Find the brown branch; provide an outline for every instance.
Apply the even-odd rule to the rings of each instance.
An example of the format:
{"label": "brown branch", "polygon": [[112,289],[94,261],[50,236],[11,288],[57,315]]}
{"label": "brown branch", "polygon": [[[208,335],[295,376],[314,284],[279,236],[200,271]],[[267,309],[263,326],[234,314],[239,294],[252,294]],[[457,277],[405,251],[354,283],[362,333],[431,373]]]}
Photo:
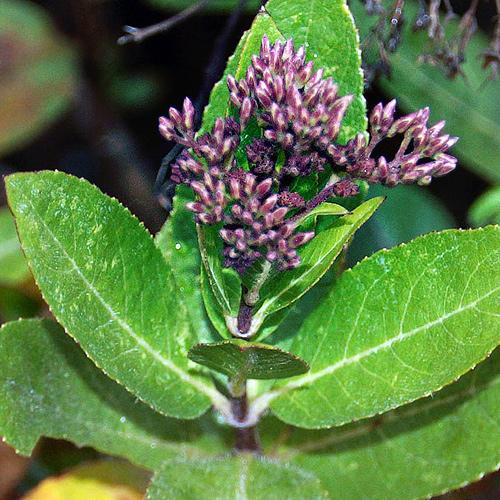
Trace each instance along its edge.
{"label": "brown branch", "polygon": [[145,39],[162,32],[166,32],[174,26],[184,21],[203,8],[213,0],[201,0],[164,21],[144,28],[138,28],[130,26],[124,26],[123,30],[128,34],[121,37],[117,40],[118,44],[123,45],[130,42],[140,43]]}

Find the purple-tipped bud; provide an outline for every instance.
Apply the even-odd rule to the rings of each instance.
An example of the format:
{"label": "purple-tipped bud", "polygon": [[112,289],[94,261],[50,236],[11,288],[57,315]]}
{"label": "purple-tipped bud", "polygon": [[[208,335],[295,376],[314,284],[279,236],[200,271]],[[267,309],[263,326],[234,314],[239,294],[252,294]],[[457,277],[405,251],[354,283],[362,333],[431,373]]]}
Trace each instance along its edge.
{"label": "purple-tipped bud", "polygon": [[241,240],[237,240],[235,245],[236,249],[240,252],[245,252],[243,251],[247,250],[247,246],[245,242]]}
{"label": "purple-tipped bud", "polygon": [[276,102],[281,103],[282,103],[286,94],[285,91],[285,85],[282,77],[278,75],[278,76],[275,77],[274,82],[274,95]]}
{"label": "purple-tipped bud", "polygon": [[432,181],[432,177],[430,176],[426,176],[424,177],[423,177],[417,181],[418,185],[422,186],[426,186]]}
{"label": "purple-tipped bud", "polygon": [[249,196],[255,194],[256,181],[254,176],[253,175],[248,173],[246,176],[244,186],[244,190],[246,195]]}
{"label": "purple-tipped bud", "polygon": [[256,195],[258,198],[262,198],[268,193],[271,188],[273,184],[273,182],[272,178],[268,178],[258,184],[255,191],[256,191]]}
{"label": "purple-tipped bud", "polygon": [[260,209],[260,214],[264,215],[268,214],[274,207],[276,204],[278,199],[278,195],[277,194],[273,194],[266,199],[262,205]]}
{"label": "purple-tipped bud", "polygon": [[229,244],[233,244],[235,240],[235,236],[233,231],[224,228],[219,231],[219,234],[224,241]]}
{"label": "purple-tipped bud", "polygon": [[379,181],[384,179],[389,175],[390,171],[390,169],[387,161],[385,157],[381,156],[378,160],[377,164],[377,168],[379,175],[380,176]]}
{"label": "purple-tipped bud", "polygon": [[264,214],[263,218],[263,222],[265,227],[268,228],[272,227],[274,224],[274,218],[273,213],[269,212],[269,213]]}
{"label": "purple-tipped bud", "polygon": [[169,111],[169,117],[175,127],[182,127],[183,122],[182,117],[180,113],[176,108],[170,106]]}
{"label": "purple-tipped bud", "polygon": [[173,124],[170,120],[163,116],[159,118],[159,130],[162,135],[168,140],[172,140],[175,135],[174,125]]}
{"label": "purple-tipped bud", "polygon": [[241,206],[237,205],[233,205],[231,208],[231,212],[233,216],[237,219],[240,219],[242,214],[242,210]]}
{"label": "purple-tipped bud", "polygon": [[305,58],[305,47],[303,46],[301,46],[297,51],[294,56],[294,62],[301,65],[304,64]]}
{"label": "purple-tipped bud", "polygon": [[228,75],[227,78],[227,84],[230,91],[231,92],[238,94],[239,92],[239,88],[236,80],[234,76],[232,75]]}
{"label": "purple-tipped bud", "polygon": [[236,238],[241,240],[245,238],[245,231],[241,228],[239,228],[234,231],[234,234]]}
{"label": "purple-tipped bud", "polygon": [[286,240],[281,238],[281,239],[278,240],[277,244],[277,248],[280,253],[283,253],[288,250],[288,245]]}
{"label": "purple-tipped bud", "polygon": [[260,57],[265,60],[267,61],[268,60],[270,55],[271,49],[270,43],[268,37],[264,34],[262,40],[261,44]]}
{"label": "purple-tipped bud", "polygon": [[394,114],[396,107],[396,99],[392,99],[383,109],[381,119],[381,124],[384,129],[387,128],[387,129],[393,124],[394,120]]}
{"label": "purple-tipped bud", "polygon": [[283,238],[288,238],[293,232],[295,228],[295,225],[291,223],[287,224],[285,224],[281,226],[279,233]]}
{"label": "purple-tipped bud", "polygon": [[244,209],[241,215],[241,219],[244,223],[248,225],[252,224],[252,223],[254,219],[250,211]]}
{"label": "purple-tipped bud", "polygon": [[[297,76],[299,81],[302,85],[305,85],[311,77],[313,71],[313,67],[314,65],[313,61],[310,61],[301,68]],[[317,81],[313,83],[310,83],[310,86],[313,86]]]}
{"label": "purple-tipped bud", "polygon": [[272,250],[270,250],[266,255],[266,260],[272,263],[276,261],[278,257],[278,253],[276,251]]}
{"label": "purple-tipped bud", "polygon": [[258,199],[254,198],[252,198],[249,202],[247,206],[249,211],[253,214],[256,214],[259,210],[261,205]]}
{"label": "purple-tipped bud", "polygon": [[241,195],[241,193],[240,184],[238,180],[233,178],[229,182],[230,194],[233,199],[240,199]]}
{"label": "purple-tipped bud", "polygon": [[242,104],[242,98],[238,96],[239,95],[231,91],[230,95],[230,99],[232,103],[236,108],[240,108]]}
{"label": "purple-tipped bud", "polygon": [[417,117],[417,111],[406,116],[400,118],[395,121],[391,126],[387,134],[388,137],[392,137],[398,133],[405,133],[407,129],[413,125]]}
{"label": "purple-tipped bud", "polygon": [[285,216],[288,212],[288,208],[286,207],[280,207],[273,212],[272,213],[274,221],[275,224],[279,224],[284,218]]}
{"label": "purple-tipped bud", "polygon": [[278,135],[276,131],[267,129],[269,130],[267,130],[264,131],[264,137],[270,141],[272,142],[276,142],[278,139]]}
{"label": "purple-tipped bud", "polygon": [[201,213],[196,215],[196,221],[200,224],[205,225],[209,225],[213,223],[213,218],[212,216],[205,213]]}
{"label": "purple-tipped bud", "polygon": [[185,205],[187,209],[195,213],[200,213],[204,212],[206,206],[201,203],[197,202],[189,202]]}
{"label": "purple-tipped bud", "polygon": [[249,66],[246,73],[246,81],[248,85],[249,89],[255,90],[254,89],[256,88],[257,84],[257,79],[255,71],[253,67],[254,66]]}
{"label": "purple-tipped bud", "polygon": [[194,118],[195,110],[193,105],[191,101],[188,97],[186,97],[183,103],[183,107],[184,125],[187,130],[188,130],[192,129],[194,122]]}
{"label": "purple-tipped bud", "polygon": [[297,248],[305,244],[311,240],[315,235],[315,233],[311,231],[312,232],[306,232],[297,234],[292,237],[289,242],[289,246],[292,248]]}
{"label": "purple-tipped bud", "polygon": [[254,107],[254,104],[253,99],[249,98],[250,97],[245,97],[243,100],[239,116],[242,127],[246,124],[252,115]]}
{"label": "purple-tipped bud", "polygon": [[372,126],[372,127],[377,128],[380,124],[382,120],[383,107],[382,103],[378,103],[373,109],[371,113],[369,121]]}
{"label": "purple-tipped bud", "polygon": [[314,86],[322,81],[324,70],[323,68],[319,68],[312,76],[307,83],[307,85],[311,87]]}
{"label": "purple-tipped bud", "polygon": [[284,46],[283,53],[282,57],[283,61],[287,61],[292,56],[294,52],[293,39],[289,37],[286,42]]}
{"label": "purple-tipped bud", "polygon": [[257,74],[263,75],[262,74],[267,66],[265,62],[257,56],[253,54],[252,59],[252,65]]}
{"label": "purple-tipped bud", "polygon": [[319,94],[321,90],[321,84],[318,84],[312,87],[311,87],[307,90],[303,96],[304,104],[307,106],[313,106],[317,103]]}
{"label": "purple-tipped bud", "polygon": [[446,123],[444,120],[437,123],[428,129],[427,133],[427,137],[429,138],[433,138],[437,137],[444,127]]}
{"label": "purple-tipped bud", "polygon": [[265,83],[261,81],[255,90],[255,95],[257,99],[261,105],[266,110],[270,108],[272,101],[272,100],[267,90],[269,90],[265,84]]}

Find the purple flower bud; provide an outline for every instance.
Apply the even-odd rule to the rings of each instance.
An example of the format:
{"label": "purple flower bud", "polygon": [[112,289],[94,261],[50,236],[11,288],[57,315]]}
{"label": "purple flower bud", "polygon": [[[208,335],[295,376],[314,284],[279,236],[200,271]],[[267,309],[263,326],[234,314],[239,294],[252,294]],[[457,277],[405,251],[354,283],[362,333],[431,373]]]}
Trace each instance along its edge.
{"label": "purple flower bud", "polygon": [[255,193],[256,181],[255,176],[249,173],[247,173],[245,179],[244,187],[244,191],[248,197]]}
{"label": "purple flower bud", "polygon": [[266,61],[268,61],[268,60],[270,56],[271,48],[268,37],[265,35],[263,35],[261,44],[260,57]]}
{"label": "purple flower bud", "polygon": [[277,243],[277,248],[280,253],[284,253],[288,248],[288,245],[285,239],[279,239]]}
{"label": "purple flower bud", "polygon": [[[305,85],[311,77],[313,71],[313,67],[314,65],[313,61],[310,61],[301,68],[298,74],[298,78],[299,82],[303,85]],[[312,83],[310,83],[310,86],[314,85],[318,80],[316,82]]]}
{"label": "purple flower bud", "polygon": [[245,242],[241,240],[237,240],[235,246],[238,251],[243,252],[246,250],[247,250],[247,246]]}
{"label": "purple flower bud", "polygon": [[183,103],[184,126],[187,130],[192,129],[194,121],[194,116],[195,110],[193,105],[191,101],[188,97],[186,97]]}
{"label": "purple flower bud", "polygon": [[427,133],[427,137],[429,138],[433,138],[437,137],[444,127],[446,123],[444,120],[437,123],[428,129]]}
{"label": "purple flower bud", "polygon": [[291,57],[294,52],[293,39],[289,37],[286,42],[284,46],[283,53],[282,57],[283,61],[287,61]]}
{"label": "purple flower bud", "polygon": [[252,198],[249,202],[247,206],[248,210],[253,214],[256,214],[259,210],[261,205],[258,199],[256,198]]}
{"label": "purple flower bud", "polygon": [[219,231],[219,234],[224,241],[229,244],[233,244],[235,240],[235,236],[233,231],[224,228]]}
{"label": "purple flower bud", "polygon": [[425,176],[418,180],[417,183],[421,186],[425,186],[429,184],[431,182],[432,178],[431,176]]}
{"label": "purple flower bud", "polygon": [[272,178],[268,178],[258,184],[255,191],[258,198],[262,198],[268,193],[272,186],[273,182]]}
{"label": "purple flower bud", "polygon": [[239,97],[237,93],[231,92],[230,95],[230,100],[232,103],[236,108],[240,108],[243,102],[241,97]]}
{"label": "purple flower bud", "polygon": [[393,124],[394,120],[394,114],[396,106],[396,99],[393,99],[384,107],[382,112],[381,119],[381,126],[385,129],[387,129]]}
{"label": "purple flower bud", "polygon": [[304,104],[307,106],[315,106],[318,101],[318,97],[322,87],[320,83],[311,87],[307,90],[303,96]]}
{"label": "purple flower bud", "polygon": [[295,62],[301,65],[304,64],[305,58],[305,47],[303,46],[301,46],[297,51],[295,54],[294,58],[294,62]]}
{"label": "purple flower bud", "polygon": [[201,213],[196,215],[196,221],[200,224],[205,225],[209,225],[213,223],[213,217],[205,213]]}
{"label": "purple flower bud", "polygon": [[258,222],[253,222],[252,224],[252,228],[255,232],[260,233],[263,231],[264,227],[264,226],[262,223]]}
{"label": "purple flower bud", "polygon": [[284,218],[288,211],[288,207],[280,207],[273,212],[272,213],[274,221],[275,224],[279,224]]}
{"label": "purple flower bud", "polygon": [[196,202],[189,202],[185,205],[187,209],[195,213],[200,213],[204,212],[205,208],[205,207],[202,203]]}
{"label": "purple flower bud", "polygon": [[[319,68],[312,76],[307,83],[307,85],[311,87],[314,86],[322,81],[324,70],[323,68]],[[311,67],[312,69],[312,64]]]}
{"label": "purple flower bud", "polygon": [[242,97],[249,96],[250,94],[250,90],[247,83],[245,79],[243,79],[239,81],[239,92],[241,96]]}
{"label": "purple flower bud", "polygon": [[413,125],[417,117],[418,112],[414,112],[398,119],[392,124],[387,134],[389,138],[398,133],[404,133],[407,129]]}
{"label": "purple flower bud", "polygon": [[253,67],[254,66],[249,66],[246,73],[246,81],[248,85],[249,89],[253,90],[256,88],[257,84],[257,79],[255,71]]}
{"label": "purple flower bud", "polygon": [[168,140],[172,140],[174,138],[175,134],[174,126],[172,122],[165,117],[161,116],[159,119],[159,130],[162,135]]}
{"label": "purple flower bud", "polygon": [[382,117],[383,107],[382,103],[378,103],[373,109],[371,113],[369,121],[372,126],[372,127],[377,128],[380,124],[382,120]]}
{"label": "purple flower bud", "polygon": [[276,102],[281,103],[282,103],[286,94],[285,91],[285,85],[282,77],[278,75],[278,76],[275,77],[274,82],[274,95]]}
{"label": "purple flower bud", "polygon": [[295,235],[290,239],[289,246],[292,248],[297,248],[305,244],[311,240],[315,235],[315,233],[311,231],[312,232],[308,232],[300,233]]}
{"label": "purple flower bud", "polygon": [[169,110],[169,116],[174,126],[178,127],[182,127],[182,121],[183,123],[182,117],[178,110],[174,107],[170,107]]}
{"label": "purple flower bud", "polygon": [[255,90],[255,95],[257,99],[263,108],[267,110],[271,107],[272,100],[267,90],[269,90],[264,82],[261,81]]}
{"label": "purple flower bud", "polygon": [[240,240],[245,238],[245,231],[243,229],[239,228],[234,231],[234,232],[235,237]]}
{"label": "purple flower bud", "polygon": [[264,133],[264,137],[270,141],[275,142],[278,140],[278,135],[276,131],[272,130],[265,130]]}
{"label": "purple flower bud", "polygon": [[278,195],[277,194],[273,194],[266,199],[262,205],[260,209],[260,214],[264,215],[268,214],[274,207],[276,204],[278,199]]}
{"label": "purple flower bud", "polygon": [[266,260],[272,263],[276,261],[278,257],[278,253],[276,251],[272,250],[270,250],[266,255]]}
{"label": "purple flower bud", "polygon": [[254,69],[258,74],[262,75],[263,72],[267,66],[265,62],[257,56],[256,55],[252,55],[252,65]]}
{"label": "purple flower bud", "polygon": [[274,223],[274,218],[273,213],[269,212],[270,213],[265,213],[263,217],[263,222],[265,227],[268,228],[272,227]]}
{"label": "purple flower bud", "polygon": [[227,78],[227,84],[230,91],[231,92],[237,94],[239,93],[239,90],[237,82],[234,76],[232,75],[228,75]]}
{"label": "purple flower bud", "polygon": [[283,224],[280,229],[279,233],[283,238],[287,238],[292,234],[295,229],[295,225],[291,223],[287,223],[289,224]]}
{"label": "purple flower bud", "polygon": [[384,179],[389,175],[390,171],[390,169],[387,161],[385,157],[381,156],[378,160],[377,165],[377,169],[379,173],[380,179],[378,180],[382,180]]}

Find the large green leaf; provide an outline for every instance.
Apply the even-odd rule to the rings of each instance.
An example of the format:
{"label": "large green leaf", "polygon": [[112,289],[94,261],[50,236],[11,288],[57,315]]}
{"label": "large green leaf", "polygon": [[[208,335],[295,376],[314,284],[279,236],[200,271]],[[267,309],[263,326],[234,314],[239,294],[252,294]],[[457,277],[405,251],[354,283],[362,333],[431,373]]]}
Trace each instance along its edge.
{"label": "large green leaf", "polygon": [[0,435],[21,454],[29,455],[41,436],[67,439],[80,446],[91,446],[105,453],[125,457],[137,464],[150,469],[158,468],[166,459],[182,456],[191,457],[205,457],[223,451],[223,437],[208,416],[194,422],[167,418],[155,412],[102,373],[58,324],[50,320],[22,320],[4,325],[0,330]]}
{"label": "large green leaf", "polygon": [[0,5],[0,132],[0,157],[26,144],[66,111],[75,93],[78,69],[74,52],[69,43],[54,31],[51,21],[45,11],[31,2],[20,0],[1,0]]}
{"label": "large green leaf", "polygon": [[300,330],[291,343],[289,350],[311,364],[311,371],[305,375],[283,384],[252,402],[254,413],[270,404],[273,411],[280,419],[301,427],[316,428],[338,425],[386,411],[438,390],[467,371],[491,352],[500,340],[500,228],[491,226],[483,229],[464,231],[451,230],[427,235],[388,251],[380,251],[344,273],[329,295],[301,326]]}
{"label": "large green leaf", "polygon": [[448,229],[456,227],[456,223],[450,213],[441,201],[434,196],[426,188],[415,186],[398,186],[394,188],[386,188],[379,185],[370,186],[370,195],[379,196],[387,196],[386,200],[367,222],[357,231],[347,253],[347,261],[349,265],[353,265],[364,257],[370,255],[383,248],[391,248],[401,243],[405,243],[421,235],[426,234],[432,231]]}
{"label": "large green leaf", "polygon": [[480,478],[485,474],[498,469],[500,460],[498,416],[500,412],[500,351],[496,350],[489,358],[459,380],[430,397],[418,401],[381,416],[358,423],[325,431],[296,431],[279,457],[296,463],[301,467],[314,471],[333,498],[345,500],[411,500],[430,497],[463,486]]}
{"label": "large green leaf", "polygon": [[200,274],[201,260],[193,214],[185,208],[185,202],[192,200],[189,196],[190,192],[183,186],[179,186],[173,203],[174,207],[170,214],[168,219],[160,231],[155,237],[155,242],[161,251],[166,261],[172,269],[177,285],[177,296],[189,309],[189,319],[200,342],[213,342],[221,339],[212,327],[206,313],[202,295]]}
{"label": "large green leaf", "polygon": [[213,460],[180,460],[167,462],[161,470],[156,473],[148,491],[148,500],[267,500],[271,499],[288,500],[324,500],[329,497],[314,474],[302,470],[295,466],[258,458],[250,454],[241,454],[233,457]]}
{"label": "large green leaf", "polygon": [[18,174],[7,177],[6,183],[9,202],[15,216],[20,239],[36,280],[54,315],[100,368],[157,410],[170,416],[192,418],[199,416],[214,402],[224,412],[229,402],[211,385],[190,371],[186,351],[197,342],[187,319],[188,312],[176,295],[177,285],[169,268],[149,234],[117,200],[108,197],[86,181],[58,172],[41,172],[36,174]]}
{"label": "large green leaf", "polygon": [[318,281],[330,267],[354,233],[375,211],[384,199],[380,197],[368,200],[357,208],[350,214],[336,219],[332,222],[299,251],[301,258],[301,264],[297,269],[281,272],[264,283],[260,292],[261,300],[257,303],[253,317],[250,332],[256,334],[266,317],[284,308],[298,299]]}
{"label": "large green leaf", "polygon": [[27,280],[30,276],[30,272],[20,245],[12,215],[7,207],[0,207],[0,285],[8,286],[17,285]]}
{"label": "large green leaf", "polygon": [[[390,96],[397,96],[399,102],[408,112],[427,106],[431,109],[430,121],[447,120],[446,132],[460,138],[452,151],[465,161],[466,166],[470,167],[486,179],[495,182],[500,181],[500,163],[498,153],[500,146],[500,80],[488,79],[488,72],[481,69],[480,54],[488,48],[489,40],[482,32],[475,32],[469,43],[463,68],[465,77],[447,78],[439,68],[418,62],[418,55],[425,51],[427,35],[425,31],[416,33],[411,30],[411,22],[407,22],[403,29],[402,41],[396,52],[390,57],[391,69],[390,78],[381,78],[379,84]],[[362,2],[351,2],[351,7],[363,40],[375,20],[367,16]],[[408,21],[418,11],[419,3],[408,0],[405,4],[405,11]],[[448,25],[450,32],[456,28],[456,21],[449,21]]]}
{"label": "large green leaf", "polygon": [[285,351],[265,344],[252,343],[241,339],[235,339],[214,344],[199,344],[191,348],[188,354],[189,359],[226,375],[232,379],[244,380],[249,379],[270,379],[287,378],[305,373],[309,370],[309,366],[304,361]]}

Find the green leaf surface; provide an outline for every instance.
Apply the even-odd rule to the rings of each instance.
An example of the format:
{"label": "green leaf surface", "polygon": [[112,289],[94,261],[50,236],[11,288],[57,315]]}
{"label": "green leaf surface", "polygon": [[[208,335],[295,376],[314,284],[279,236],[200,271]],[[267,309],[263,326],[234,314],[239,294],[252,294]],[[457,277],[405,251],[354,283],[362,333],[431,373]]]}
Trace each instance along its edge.
{"label": "green leaf surface", "polygon": [[14,221],[8,207],[0,207],[0,286],[13,286],[18,285],[26,281],[31,275],[30,271],[20,245]]}
{"label": "green leaf surface", "polygon": [[208,416],[193,422],[167,418],[155,412],[101,372],[55,321],[32,319],[9,323],[0,328],[0,433],[20,454],[29,455],[41,436],[67,439],[80,446],[90,446],[105,453],[125,457],[137,464],[149,469],[158,468],[165,460],[176,457],[206,457],[222,451],[224,444],[223,434]]}
{"label": "green leaf surface", "polygon": [[188,354],[189,359],[223,374],[231,378],[246,379],[270,379],[287,378],[306,373],[310,369],[306,362],[285,351],[265,344],[251,343],[243,340],[235,339],[215,344],[199,344],[191,348]]}
{"label": "green leaf surface", "polygon": [[[188,8],[197,3],[200,0],[146,0],[147,3],[154,7],[174,12]],[[212,14],[221,13],[229,13],[235,9],[239,0],[211,0],[203,9],[200,13],[208,12]],[[246,6],[246,10],[250,13],[255,13],[261,5],[261,0],[249,0]]]}
{"label": "green leaf surface", "polygon": [[208,281],[214,294],[224,313],[224,316],[237,316],[239,308],[241,296],[241,280],[238,274],[234,269],[223,267],[223,242],[219,235],[220,226],[203,226],[197,225],[200,246],[203,262],[206,268]]}
{"label": "green leaf surface", "polygon": [[0,287],[0,325],[6,322],[16,320],[20,318],[27,318],[36,316],[40,308],[40,304],[31,297],[29,297],[18,289],[5,287]]}
{"label": "green leaf surface", "polygon": [[456,223],[450,213],[440,200],[423,187],[411,186],[398,186],[394,188],[387,188],[374,184],[370,189],[370,195],[377,196],[383,195],[387,197],[385,201],[369,220],[357,231],[347,253],[347,262],[350,267],[360,261],[363,257],[368,256],[383,248],[391,248],[401,243],[405,243],[421,235],[426,234],[432,231],[448,229],[456,227]]}
{"label": "green leaf surface", "polygon": [[94,362],[109,375],[160,412],[180,418],[193,418],[199,416],[214,402],[224,407],[226,400],[212,385],[190,372],[186,351],[197,342],[188,322],[188,312],[176,295],[177,285],[169,267],[147,231],[117,200],[108,197],[86,181],[58,172],[41,172],[36,174],[18,174],[7,177],[6,183],[9,202],[15,216],[20,239],[38,285],[56,318],[81,345]]}
{"label": "green leaf surface", "polygon": [[[375,418],[325,431],[312,431],[296,430],[278,457],[297,463],[300,467],[314,471],[333,498],[345,500],[412,500],[434,496],[460,487],[479,479],[485,474],[498,469],[500,460],[498,415],[500,411],[500,351],[496,349],[491,356],[459,380],[435,394]],[[284,430],[277,428],[277,434]]]}
{"label": "green leaf surface", "polygon": [[176,295],[189,311],[189,320],[200,342],[212,342],[221,340],[213,328],[205,310],[202,294],[202,286],[200,275],[201,259],[193,214],[185,208],[185,203],[192,199],[190,190],[183,186],[178,186],[173,203],[173,209],[170,213],[168,219],[160,231],[155,237],[155,242],[162,253],[167,263],[171,267],[177,286]]}
{"label": "green leaf surface", "polygon": [[329,497],[312,472],[306,472],[293,465],[258,458],[249,454],[241,454],[236,456],[213,460],[201,460],[195,461],[181,460],[167,462],[161,470],[156,473],[148,491],[148,500],[268,500],[272,499],[287,500],[324,500]]}
{"label": "green leaf surface", "polygon": [[265,317],[276,312],[294,302],[316,283],[326,272],[340,253],[343,247],[357,230],[375,211],[384,199],[380,197],[368,200],[357,208],[350,214],[337,218],[326,228],[314,237],[309,243],[299,250],[302,262],[297,269],[280,272],[274,277],[265,282],[260,293],[262,299],[257,305],[253,316],[252,327],[257,332]]}
{"label": "green leaf surface", "polygon": [[[500,162],[498,152],[500,148],[500,80],[489,79],[487,71],[481,69],[481,54],[489,45],[489,38],[479,31],[475,32],[469,43],[463,67],[465,77],[447,78],[439,68],[418,62],[419,53],[425,52],[427,37],[425,30],[416,34],[411,29],[411,20],[419,8],[419,4],[408,0],[405,4],[405,14],[408,20],[403,27],[402,41],[397,50],[390,58],[391,68],[390,79],[382,77],[379,84],[390,97],[397,96],[399,103],[407,112],[430,106],[430,123],[446,119],[446,133],[461,138],[451,151],[465,161],[465,165],[469,167],[489,181],[496,182],[500,181]],[[375,20],[367,16],[361,2],[352,2],[351,7],[363,40],[368,33]],[[448,23],[449,33],[456,28],[457,22],[453,20]]]}
{"label": "green leaf surface", "polygon": [[498,345],[500,336],[500,228],[492,226],[484,229],[464,231],[452,230],[427,235],[390,250],[378,252],[343,274],[328,296],[304,322],[288,348],[294,354],[310,363],[311,372],[281,385],[274,391],[253,402],[254,409],[265,408],[270,402],[272,411],[281,419],[299,427],[318,428],[342,424],[389,410],[435,391],[454,380],[482,360]]}
{"label": "green leaf surface", "polygon": [[469,211],[468,218],[473,227],[478,227],[490,224],[500,224],[500,186],[495,186],[484,193],[474,202]]}
{"label": "green leaf surface", "polygon": [[48,14],[41,8],[31,2],[20,0],[1,0],[0,5],[0,75],[0,157],[26,145],[26,142],[32,140],[66,111],[72,100],[75,93],[78,68],[74,51],[68,42],[55,32]]}
{"label": "green leaf surface", "polygon": [[298,228],[304,224],[309,223],[316,220],[318,216],[337,215],[344,215],[349,214],[348,210],[342,206],[334,203],[325,202],[320,205],[304,216],[300,221]]}

